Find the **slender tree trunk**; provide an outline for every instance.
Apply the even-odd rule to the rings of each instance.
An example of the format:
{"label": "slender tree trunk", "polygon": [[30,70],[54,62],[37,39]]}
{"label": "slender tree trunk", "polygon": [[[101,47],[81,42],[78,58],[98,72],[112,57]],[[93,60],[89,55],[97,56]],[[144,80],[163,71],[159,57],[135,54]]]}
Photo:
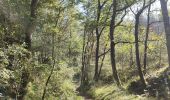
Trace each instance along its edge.
{"label": "slender tree trunk", "polygon": [[86,45],[86,27],[84,27],[83,41],[83,45],[82,54],[82,62],[81,75],[81,82],[80,87],[84,87],[87,75],[86,73],[86,69],[87,61],[86,63],[87,58],[86,55],[87,57],[86,52],[87,54]]}
{"label": "slender tree trunk", "polygon": [[137,14],[135,17],[135,21],[136,19],[135,24],[135,35],[134,33],[135,37],[135,48],[136,58],[136,62],[138,70],[138,71],[140,78],[141,81],[144,86],[146,86],[146,84],[142,70],[140,62],[139,48],[139,41],[138,37],[139,31],[139,22],[140,14]]}
{"label": "slender tree trunk", "polygon": [[43,91],[42,100],[46,99],[45,98],[46,92],[48,85],[48,84],[50,80],[52,75],[55,68],[55,64],[56,62],[54,53],[55,49],[55,33],[53,33],[52,40],[52,46],[53,44],[52,49],[52,62],[53,60],[52,68],[48,77],[46,81],[45,86]]}
{"label": "slender tree trunk", "polygon": [[135,46],[136,60],[136,64],[137,66],[140,79],[141,83],[142,81],[143,87],[146,87],[146,83],[144,77],[141,65],[140,60],[139,45],[139,27],[140,21],[139,23],[140,17],[140,16],[144,10],[150,6],[151,4],[155,2],[155,0],[148,2],[150,3],[146,5],[146,0],[143,1],[143,6],[137,13],[136,15],[135,13],[135,35],[134,33],[135,39]]}
{"label": "slender tree trunk", "polygon": [[117,71],[115,57],[115,43],[114,39],[115,41],[114,37],[115,25],[116,13],[117,1],[115,0],[113,0],[113,7],[112,16],[110,24],[110,47],[111,51],[110,54],[111,60],[111,64],[112,68],[113,76],[118,86],[120,86],[121,85],[119,77]]}
{"label": "slender tree trunk", "polygon": [[166,35],[166,41],[167,43],[166,42],[168,55],[169,68],[170,66],[170,22],[168,13],[167,2],[164,0],[160,0],[161,7],[162,11],[163,18],[165,31]]}
{"label": "slender tree trunk", "polygon": [[97,81],[98,81],[98,76],[99,62],[99,52],[100,46],[99,48],[100,44],[100,40],[99,27],[98,25],[99,23],[101,13],[100,0],[98,0],[97,13],[97,19],[96,24],[97,22],[96,31],[96,48],[95,61],[95,69],[94,80]]}
{"label": "slender tree trunk", "polygon": [[[99,79],[101,72],[103,65],[103,64],[106,54],[104,54],[102,59],[99,71],[98,76]],[[105,53],[106,51],[107,45],[106,43],[104,50]]]}
{"label": "slender tree trunk", "polygon": [[151,4],[148,9],[147,21],[147,25],[145,38],[144,47],[144,63],[143,61],[144,67],[144,73],[146,73],[147,57],[147,53],[148,45],[148,38],[149,34],[150,22],[150,12]]}
{"label": "slender tree trunk", "polygon": [[[99,63],[99,42],[100,40],[99,36],[96,36],[96,41],[97,39],[96,44],[96,48],[95,61],[95,69],[94,80],[97,81],[98,81],[98,77]],[[96,32],[97,32],[97,31],[96,30]]]}
{"label": "slender tree trunk", "polygon": [[[93,37],[93,29],[92,32],[90,32],[87,36],[87,42],[86,39],[86,34],[87,34],[85,31],[84,36],[84,44],[83,42],[84,46],[83,49],[84,47],[83,53],[84,51],[82,66],[82,75],[81,80],[82,78],[81,83],[81,87],[83,87],[89,85],[89,80],[88,71],[87,73],[89,66],[90,68],[90,61],[92,56],[92,52],[94,43],[92,42],[91,44],[91,37]],[[86,45],[85,43],[86,41]]]}
{"label": "slender tree trunk", "polygon": [[[55,43],[56,37],[54,32],[52,35],[52,51],[51,49],[52,53],[52,62],[53,60],[52,64],[52,68],[48,77],[46,81],[45,86],[43,91],[42,100],[46,99],[45,98],[47,88],[50,80],[54,71],[56,63],[55,49]],[[55,27],[58,25],[59,17],[61,13],[61,9],[58,10],[59,12],[57,16],[58,17],[56,21]],[[59,41],[60,43],[60,40]]]}
{"label": "slender tree trunk", "polygon": [[82,56],[82,61],[81,74],[81,86],[83,86],[84,78],[85,77],[84,74],[85,64],[84,66],[85,62],[84,58],[85,52],[84,53],[85,45],[85,36],[86,38],[85,27],[84,30],[83,39],[83,43]]}
{"label": "slender tree trunk", "polygon": [[[96,28],[96,47],[95,62],[95,69],[94,80],[97,81],[98,81],[99,67],[99,56],[100,42],[100,37],[102,33],[106,26],[107,18],[108,20],[108,16],[107,14],[106,18],[104,22],[104,26],[102,27],[103,28],[99,27],[101,14],[101,11],[103,7],[106,3],[108,0],[104,0],[102,4],[101,5],[101,1],[99,0],[98,0],[97,11],[97,16],[96,25],[97,23]],[[98,30],[101,29],[100,31]],[[110,12],[110,9],[109,10]]]}

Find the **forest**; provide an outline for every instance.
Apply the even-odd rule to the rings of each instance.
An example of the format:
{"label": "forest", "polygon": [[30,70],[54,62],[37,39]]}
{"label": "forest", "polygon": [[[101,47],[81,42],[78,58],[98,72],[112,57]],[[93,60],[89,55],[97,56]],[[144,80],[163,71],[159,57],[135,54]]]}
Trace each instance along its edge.
{"label": "forest", "polygon": [[170,100],[170,16],[170,0],[0,0],[0,100]]}

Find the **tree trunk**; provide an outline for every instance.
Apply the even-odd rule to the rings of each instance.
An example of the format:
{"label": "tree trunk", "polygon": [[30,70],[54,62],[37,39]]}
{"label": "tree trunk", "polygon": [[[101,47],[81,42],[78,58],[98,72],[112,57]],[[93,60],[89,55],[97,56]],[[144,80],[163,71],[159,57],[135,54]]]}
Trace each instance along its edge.
{"label": "tree trunk", "polygon": [[51,78],[54,71],[56,62],[55,55],[55,33],[53,33],[52,38],[52,59],[53,63],[52,64],[52,68],[45,84],[45,86],[43,91],[42,100],[46,99],[45,98],[46,92],[48,85],[49,82]]}
{"label": "tree trunk", "polygon": [[83,45],[82,54],[82,62],[81,75],[81,82],[80,87],[83,88],[84,88],[84,87],[86,84],[88,80],[88,73],[86,72],[88,64],[88,63],[87,59],[88,61],[87,55],[88,51],[87,50],[88,41],[86,41],[87,34],[86,27],[84,27],[83,41]]}
{"label": "tree trunk", "polygon": [[147,21],[147,25],[145,38],[144,47],[144,63],[143,61],[144,67],[144,73],[146,73],[147,57],[147,53],[148,45],[148,38],[149,34],[150,22],[150,12],[151,4],[148,9]]}
{"label": "tree trunk", "polygon": [[110,54],[111,60],[111,64],[112,68],[113,76],[118,86],[120,86],[121,85],[119,77],[117,71],[115,57],[115,47],[114,36],[115,26],[116,12],[117,1],[115,0],[113,0],[113,7],[112,16],[110,24],[110,47],[111,51]]}
{"label": "tree trunk", "polygon": [[35,24],[36,14],[36,10],[38,2],[38,0],[32,0],[31,2],[30,11],[31,9],[30,16],[30,22],[29,22],[25,32],[25,39],[26,47],[27,49],[31,49],[31,46],[32,34],[35,30],[35,26],[36,28]]}
{"label": "tree trunk", "polygon": [[[98,67],[99,63],[99,40],[100,40],[99,36],[96,36],[97,41],[96,42],[96,49],[95,62],[95,69],[94,80],[97,81],[98,81],[98,73],[99,65]],[[97,31],[96,30],[96,32],[97,32]]]}
{"label": "tree trunk", "polygon": [[100,0],[98,0],[97,13],[97,17],[96,24],[97,22],[96,31],[96,48],[95,61],[95,69],[94,80],[97,81],[98,81],[98,76],[99,62],[99,50],[100,46],[99,48],[100,44],[100,37],[98,24],[99,24],[100,17],[101,13]]}
{"label": "tree trunk", "polygon": [[162,11],[163,18],[165,31],[166,35],[166,40],[167,44],[166,42],[168,55],[169,68],[170,66],[170,25],[168,11],[167,6],[167,2],[164,0],[160,0],[161,7]]}
{"label": "tree trunk", "polygon": [[22,73],[20,85],[18,92],[19,96],[18,94],[18,100],[24,100],[24,96],[26,95],[27,91],[27,89],[26,88],[29,82],[29,79],[30,73],[25,70],[22,70]]}
{"label": "tree trunk", "polygon": [[138,37],[139,31],[139,22],[140,14],[137,14],[135,17],[135,21],[136,19],[135,24],[135,35],[134,33],[135,37],[135,48],[136,58],[136,62],[138,70],[138,71],[140,78],[141,81],[144,86],[146,86],[146,84],[143,74],[140,62],[139,48],[139,41]]}
{"label": "tree trunk", "polygon": [[[34,32],[35,27],[34,20],[36,19],[36,15],[35,11],[36,13],[36,9],[38,2],[38,0],[32,0],[31,3],[30,10],[31,8],[30,19],[30,23],[29,23],[27,28],[25,32],[25,34],[26,38],[25,36],[26,49],[30,50],[31,48],[31,38],[32,32]],[[20,84],[19,93],[18,99],[21,100],[23,100],[26,93],[27,93],[27,89],[26,88],[29,82],[30,73],[27,71],[26,72],[24,68],[22,71],[22,75]]]}
{"label": "tree trunk", "polygon": [[[98,79],[100,76],[103,65],[106,54],[103,55],[101,63],[98,74]],[[104,49],[104,53],[106,52],[107,44],[106,44]]]}

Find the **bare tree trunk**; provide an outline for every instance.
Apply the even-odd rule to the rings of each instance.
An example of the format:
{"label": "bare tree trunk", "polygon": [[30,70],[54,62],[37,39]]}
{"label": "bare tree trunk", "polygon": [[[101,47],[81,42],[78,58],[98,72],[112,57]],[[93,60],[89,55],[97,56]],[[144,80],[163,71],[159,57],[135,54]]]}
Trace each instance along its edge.
{"label": "bare tree trunk", "polygon": [[[149,34],[150,22],[150,14],[151,4],[148,9],[147,21],[147,25],[145,38],[144,47],[144,63],[143,61],[144,67],[144,73],[146,73],[147,57],[147,53],[148,45],[148,38]],[[151,0],[150,1],[151,3]]]}
{"label": "bare tree trunk", "polygon": [[117,1],[115,0],[112,1],[113,5],[112,16],[110,24],[110,45],[111,53],[110,51],[111,62],[112,70],[114,79],[115,79],[117,85],[120,86],[121,85],[119,77],[117,71],[115,57],[115,40],[114,42],[115,39],[114,38],[115,24],[116,15]]}
{"label": "bare tree trunk", "polygon": [[164,0],[160,0],[161,7],[162,11],[163,18],[165,31],[166,35],[166,41],[167,43],[166,42],[168,55],[169,68],[170,66],[170,22],[168,13],[167,2]]}
{"label": "bare tree trunk", "polygon": [[84,52],[85,48],[85,37],[86,39],[85,27],[84,29],[83,42],[82,56],[82,61],[81,74],[81,85],[83,85],[83,83],[85,79],[84,80],[85,76],[84,70],[85,68],[85,58],[84,60],[85,50]]}
{"label": "bare tree trunk", "polygon": [[[52,64],[52,68],[48,77],[46,81],[45,86],[43,91],[42,100],[46,99],[45,98],[46,92],[46,90],[48,86],[48,84],[51,78],[55,68],[56,62],[55,49],[55,43],[56,37],[54,32],[52,35],[52,51],[51,49],[52,53],[52,62],[53,60]],[[58,24],[59,18],[61,13],[61,9],[59,9],[59,12],[57,16],[58,17],[56,21],[55,28]],[[59,41],[60,41],[60,40],[59,39]]]}
{"label": "bare tree trunk", "polygon": [[87,53],[89,52],[87,50],[88,40],[86,44],[86,38],[87,34],[86,27],[84,27],[84,32],[83,39],[83,43],[82,56],[82,62],[81,75],[81,82],[80,87],[84,87],[84,86],[88,80],[88,75],[86,71],[87,70],[88,62],[88,60],[87,62],[88,58],[87,55],[88,57]]}
{"label": "bare tree trunk", "polygon": [[[100,42],[100,37],[105,27],[105,25],[103,27],[99,32],[99,24],[101,15],[101,11],[103,7],[108,0],[106,0],[101,4],[100,0],[98,0],[97,11],[97,17],[96,24],[97,22],[96,31],[96,48],[95,63],[95,69],[94,80],[97,81],[98,81],[99,66],[99,56]],[[106,24],[107,18],[107,16],[105,22]]]}
{"label": "bare tree trunk", "polygon": [[140,14],[137,14],[135,17],[135,48],[136,58],[136,62],[138,70],[138,71],[140,78],[141,81],[144,86],[146,86],[146,84],[142,70],[140,62],[139,48],[139,41],[138,37],[139,31],[139,22]]}
{"label": "bare tree trunk", "polygon": [[55,68],[55,64],[56,62],[54,53],[55,49],[55,33],[53,33],[52,40],[52,46],[53,44],[52,49],[52,62],[53,60],[52,68],[45,84],[45,86],[43,91],[42,100],[46,99],[45,98],[46,90],[47,90],[48,84],[50,80],[52,75]]}
{"label": "bare tree trunk", "polygon": [[[96,41],[97,39],[96,44],[96,48],[95,61],[95,69],[94,80],[97,81],[98,81],[98,77],[99,63],[99,43],[100,39],[99,36],[96,36]],[[97,32],[98,28],[97,30],[96,28],[96,34]]]}
{"label": "bare tree trunk", "polygon": [[[106,54],[104,54],[102,59],[99,71],[98,76],[99,79],[101,72],[103,65],[103,64]],[[106,51],[107,45],[106,43],[104,50],[105,53]]]}
{"label": "bare tree trunk", "polygon": [[150,1],[149,4],[146,4],[146,0],[143,1],[143,6],[142,7],[137,13],[136,15],[135,13],[135,35],[134,33],[135,37],[135,46],[136,60],[136,64],[137,66],[140,79],[140,80],[142,83],[145,88],[146,86],[146,84],[143,73],[140,61],[139,46],[139,25],[140,21],[139,23],[140,17],[140,16],[146,8],[148,8],[151,4],[155,2],[155,0]]}
{"label": "bare tree trunk", "polygon": [[35,26],[36,12],[38,1],[39,0],[32,0],[31,2],[30,11],[31,9],[30,18],[30,22],[29,22],[25,32],[25,39],[26,47],[27,49],[31,49],[31,46],[32,34],[35,30],[35,27],[37,26]]}

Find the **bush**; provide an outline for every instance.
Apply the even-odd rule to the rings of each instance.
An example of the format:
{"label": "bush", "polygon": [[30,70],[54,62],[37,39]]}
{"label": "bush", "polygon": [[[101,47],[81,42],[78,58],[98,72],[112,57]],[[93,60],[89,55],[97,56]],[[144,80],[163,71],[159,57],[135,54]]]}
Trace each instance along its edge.
{"label": "bush", "polygon": [[[4,88],[5,91],[2,91],[6,94],[4,95],[8,95],[12,97],[16,97],[21,86],[21,82],[22,78],[21,78],[23,73],[31,73],[32,70],[34,65],[31,55],[31,53],[21,45],[11,45],[6,48],[0,48],[0,86]],[[31,79],[28,79],[28,83],[30,80]]]}

